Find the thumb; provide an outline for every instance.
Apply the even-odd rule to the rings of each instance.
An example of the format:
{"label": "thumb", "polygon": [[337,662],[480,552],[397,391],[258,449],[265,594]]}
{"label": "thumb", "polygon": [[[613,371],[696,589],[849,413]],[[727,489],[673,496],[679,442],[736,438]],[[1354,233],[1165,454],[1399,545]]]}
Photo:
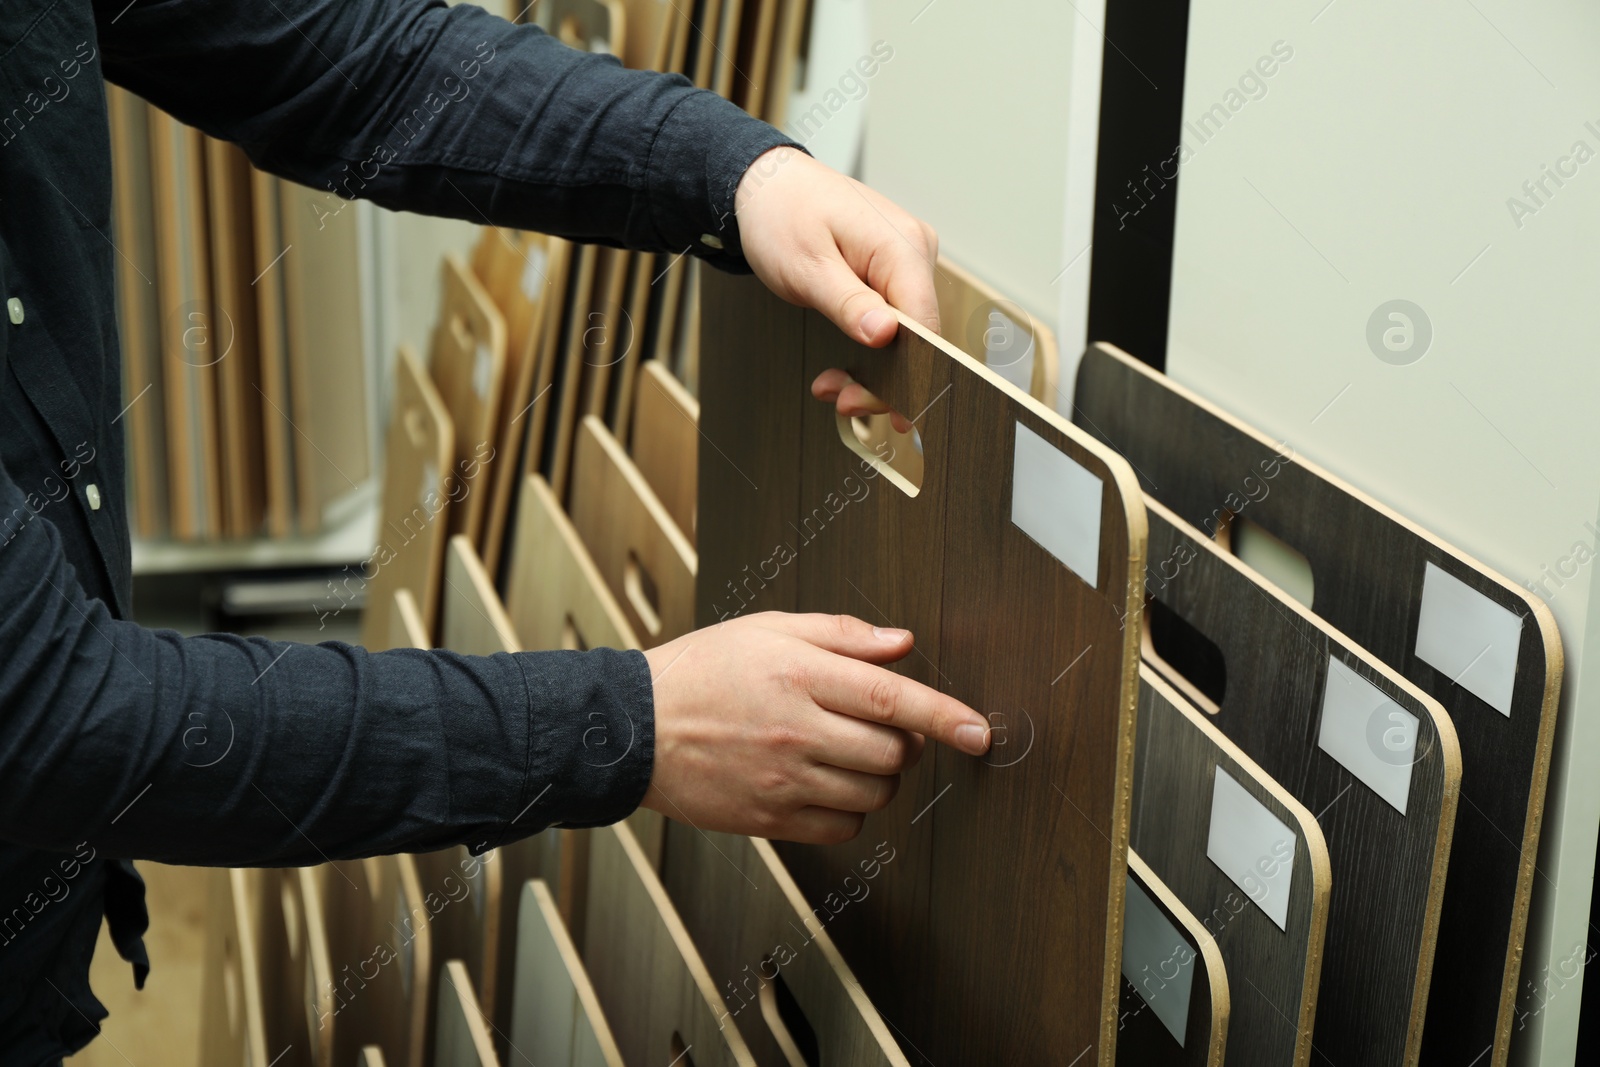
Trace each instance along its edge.
{"label": "thumb", "polygon": [[801,302],[822,310],[839,329],[854,340],[869,347],[883,347],[893,339],[898,329],[897,315],[884,298],[864,283],[838,253],[834,252],[809,282],[805,283],[797,294]]}

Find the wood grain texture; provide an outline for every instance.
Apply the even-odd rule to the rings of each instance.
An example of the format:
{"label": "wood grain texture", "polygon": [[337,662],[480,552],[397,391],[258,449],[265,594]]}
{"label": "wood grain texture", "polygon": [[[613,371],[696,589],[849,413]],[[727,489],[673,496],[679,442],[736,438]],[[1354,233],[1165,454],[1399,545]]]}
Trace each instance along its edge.
{"label": "wood grain texture", "polygon": [[366,585],[367,602],[362,621],[362,642],[368,647],[387,641],[393,630],[389,616],[396,589],[409,589],[415,597],[425,632],[431,635],[436,618],[446,539],[446,512],[450,503],[443,481],[454,457],[454,431],[444,404],[427,373],[410,351],[402,347],[397,357],[393,405],[387,436],[383,490],[380,498],[378,542],[372,558],[377,569]]}
{"label": "wood grain texture", "polygon": [[630,459],[600,419],[588,415],[579,429],[571,519],[611,592],[615,596],[636,636],[650,648],[693,630],[696,554]]}
{"label": "wood grain texture", "polygon": [[210,328],[217,367],[223,530],[232,538],[251,538],[260,534],[266,509],[262,408],[260,402],[261,361],[258,343],[257,304],[250,282],[256,276],[253,230],[251,165],[239,147],[206,137],[206,195],[209,223],[212,306]]}
{"label": "wood grain texture", "polygon": [[498,1067],[499,1062],[467,968],[460,960],[449,960],[441,967],[433,1063],[435,1067]]}
{"label": "wood grain texture", "polygon": [[1159,1065],[1191,1065],[1195,1067],[1221,1067],[1230,1032],[1231,991],[1222,954],[1207,928],[1130,848],[1128,855],[1128,876],[1133,887],[1129,891],[1141,891],[1179,934],[1180,943],[1172,946],[1174,965],[1193,968],[1192,987],[1184,1039],[1181,1046],[1148,1007],[1140,992],[1148,988],[1152,997],[1159,996],[1160,975],[1137,975],[1138,989],[1124,973],[1116,1052],[1118,1064],[1130,1067],[1155,1067]]}
{"label": "wood grain texture", "polygon": [[659,361],[651,360],[641,367],[633,425],[633,443],[629,450],[640,471],[691,546],[695,543],[699,438],[699,404]]}
{"label": "wood grain texture", "polygon": [[282,235],[278,178],[252,169],[252,233],[255,256],[253,289],[255,296],[261,371],[260,394],[264,454],[267,533],[274,538],[288,537],[295,526],[295,508],[298,495],[295,432],[288,415],[292,407],[286,312],[285,273],[278,269],[286,248]]}
{"label": "wood grain texture", "polygon": [[[767,841],[737,835],[703,833],[688,825],[670,822],[662,881],[722,996],[721,1010],[737,1025],[758,1064],[785,1067],[792,1062],[789,1053],[800,1045],[777,1010],[779,982],[798,1008],[815,1043],[816,1062],[861,1065],[908,1065],[892,1034],[855,979],[826,930],[833,913],[824,905],[811,908]],[[873,858],[841,892],[854,894],[874,891],[878,875],[892,876],[892,869]]]}
{"label": "wood grain texture", "polygon": [[[485,264],[492,282],[486,285],[508,322],[508,362],[499,422],[498,462],[491,467],[492,493],[482,541],[484,562],[492,575],[498,575],[508,524],[515,511],[515,495],[524,472],[538,469],[548,415],[554,356],[560,334],[561,302],[567,280],[572,245],[558,238],[525,234],[519,254],[525,257],[514,281],[508,274],[518,266],[510,263],[505,270],[492,263]],[[523,319],[528,320],[521,342],[516,339]]]}
{"label": "wood grain texture", "polygon": [[135,534],[146,539],[164,536],[170,519],[161,331],[162,306],[157,281],[159,275],[148,105],[122,88],[108,84],[106,89],[113,158],[114,226],[121,255],[116,264],[118,324],[122,346],[124,403],[128,405],[126,431],[132,524]]}
{"label": "wood grain texture", "polygon": [[441,647],[469,655],[486,656],[499,652],[519,651],[521,646],[515,628],[470,540],[457,534],[448,544],[445,564],[440,625]]}
{"label": "wood grain texture", "polygon": [[287,251],[274,270],[283,270],[297,472],[300,489],[298,516],[303,532],[320,531],[326,506],[360,486],[372,473],[367,422],[367,378],[361,315],[360,237],[355,211],[326,190],[315,190],[288,182],[278,182],[281,230]]}
{"label": "wood grain texture", "polygon": [[267,1063],[266,1025],[260,985],[262,976],[255,931],[247,919],[250,909],[243,871],[217,868],[209,873],[206,941],[201,1012],[200,1063],[228,1067]]}
{"label": "wood grain texture", "polygon": [[566,930],[548,886],[538,879],[525,882],[520,890],[521,908],[517,925],[514,1006],[510,1035],[511,1055],[507,1063],[514,1065],[566,1064],[575,1067],[623,1067],[624,1062],[578,952]]}
{"label": "wood grain texture", "polygon": [[454,504],[449,511],[449,532],[467,536],[475,545],[480,540],[490,495],[490,472],[497,467],[498,416],[506,362],[507,340],[504,318],[463,261],[449,253],[441,262],[441,307],[432,345],[431,372],[454,428],[454,462],[446,478],[446,491]]}
{"label": "wood grain texture", "polygon": [[148,114],[156,222],[157,289],[160,301],[161,378],[165,391],[170,531],[177,539],[196,540],[221,535],[221,491],[217,452],[215,361],[207,344],[211,300],[203,190],[203,135],[152,107]]}
{"label": "wood grain texture", "polygon": [[[1463,765],[1463,796],[1442,912],[1422,1058],[1429,1063],[1467,1062],[1492,1046],[1487,1064],[1502,1067],[1507,1058],[1562,675],[1563,653],[1553,618],[1545,603],[1370,496],[1195,394],[1109,345],[1095,345],[1087,353],[1078,371],[1077,418],[1086,428],[1130,457],[1148,489],[1189,522],[1214,533],[1228,514],[1243,513],[1306,555],[1315,577],[1314,611],[1442,704],[1457,729]],[[1429,562],[1523,620],[1509,719],[1414,655],[1424,571]],[[1263,479],[1261,463],[1280,473]]]}
{"label": "wood grain texture", "polygon": [[[1232,1067],[1304,1067],[1310,1060],[1332,878],[1327,842],[1312,812],[1254,762],[1215,725],[1147,665],[1142,667],[1130,847],[1201,925],[1205,937],[1213,938],[1229,976],[1230,1009],[1225,1062]],[[1253,901],[1264,900],[1265,886],[1240,887],[1207,856],[1213,785],[1218,770],[1225,773],[1293,833],[1291,879],[1283,929]],[[1147,1034],[1166,1035],[1158,1021],[1153,1027],[1126,1024],[1119,1038],[1119,1059],[1126,1063],[1154,1062],[1130,1054],[1163,1046]]]}
{"label": "wood grain texture", "polygon": [[661,884],[627,826],[617,825],[593,831],[588,910],[591,920],[582,948],[584,963],[625,1062],[632,1064],[672,1063],[686,1053],[697,1067],[754,1067],[755,1061],[736,1027],[725,1026],[724,1011],[714,983]]}
{"label": "wood grain texture", "polygon": [[[1314,1049],[1336,1062],[1417,1063],[1461,775],[1459,748],[1451,721],[1438,703],[1273,586],[1256,581],[1250,571],[1153,499],[1147,499],[1150,517],[1151,596],[1219,648],[1226,668],[1226,689],[1213,724],[1317,816],[1335,864],[1322,978],[1313,1036]],[[1317,742],[1331,656],[1417,720],[1405,815],[1356,777]],[[1146,657],[1173,677],[1153,651],[1147,639]]]}

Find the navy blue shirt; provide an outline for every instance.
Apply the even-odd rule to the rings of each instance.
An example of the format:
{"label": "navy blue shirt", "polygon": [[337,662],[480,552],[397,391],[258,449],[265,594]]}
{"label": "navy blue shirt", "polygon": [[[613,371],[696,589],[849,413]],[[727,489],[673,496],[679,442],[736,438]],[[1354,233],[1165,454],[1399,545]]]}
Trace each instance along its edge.
{"label": "navy blue shirt", "polygon": [[[118,83],[211,135],[239,143],[258,166],[290,179],[398,208],[673,253],[688,250],[728,269],[744,269],[732,207],[737,181],[757,155],[789,139],[680,77],[633,72],[477,10],[421,0],[0,0],[0,340],[0,1063],[46,1063],[87,1043],[104,1013],[86,979],[102,914],[140,983],[146,974],[144,889],[129,859],[208,865],[301,865],[388,852],[499,844],[554,825],[595,826],[626,816],[649,786],[654,743],[651,675],[638,651],[543,652],[478,658],[409,649],[376,653],[337,643],[307,646],[225,635],[189,638],[132,624],[124,472],[108,132],[102,78]],[[585,751],[597,723],[634,742],[625,759]]]}

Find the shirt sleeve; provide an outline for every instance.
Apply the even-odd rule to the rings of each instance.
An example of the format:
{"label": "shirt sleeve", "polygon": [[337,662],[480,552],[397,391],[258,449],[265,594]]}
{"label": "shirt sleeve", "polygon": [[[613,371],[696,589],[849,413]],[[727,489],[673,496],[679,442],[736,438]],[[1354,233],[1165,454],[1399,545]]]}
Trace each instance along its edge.
{"label": "shirt sleeve", "polygon": [[46,850],[85,839],[106,856],[203,865],[306,865],[334,859],[465,844],[481,851],[554,825],[591,826],[618,820],[636,807],[649,783],[654,753],[651,677],[639,651],[543,652],[470,657],[439,651],[403,650],[374,653],[340,643],[306,645],[224,635],[188,638],[115,619],[101,601],[85,596],[48,517],[49,501],[24,496],[0,464],[0,720],[0,839]]}
{"label": "shirt sleeve", "polygon": [[163,0],[128,5],[125,0],[94,0],[106,77],[213,136],[239,143],[260,168],[328,192],[330,213],[342,199],[366,198],[387,207],[548,232],[578,240],[700,256],[728,269],[745,270],[733,208],[734,192],[748,165],[769,148],[796,143],[712,92],[694,89],[684,77],[624,69],[614,57],[571,50],[533,26],[515,25],[468,4],[446,7],[441,0]]}

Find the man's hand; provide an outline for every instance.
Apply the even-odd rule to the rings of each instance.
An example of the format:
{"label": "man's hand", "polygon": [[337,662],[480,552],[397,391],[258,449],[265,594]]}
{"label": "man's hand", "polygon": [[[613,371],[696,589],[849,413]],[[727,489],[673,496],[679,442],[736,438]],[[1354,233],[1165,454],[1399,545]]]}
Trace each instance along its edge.
{"label": "man's hand", "polygon": [[[866,346],[881,347],[891,342],[899,326],[891,305],[938,334],[940,325],[933,277],[939,242],[935,230],[871,189],[792,148],[780,147],[761,155],[745,173],[736,192],[735,205],[745,257],[758,277],[783,299],[824,312],[844,333]],[[815,397],[832,403],[846,417],[887,412],[888,407],[839,369],[820,374],[812,388]],[[909,432],[909,423],[896,415],[896,430]]]}
{"label": "man's hand", "polygon": [[798,615],[768,612],[708,627],[646,652],[654,682],[656,748],[654,774],[643,804],[667,816],[706,829],[817,843],[836,843],[856,836],[867,813],[886,807],[897,791],[899,772],[920,760],[924,735],[976,756],[989,749],[988,723],[980,714],[954,699],[879,666],[909,654],[914,638],[905,630],[882,630],[850,616]]}

